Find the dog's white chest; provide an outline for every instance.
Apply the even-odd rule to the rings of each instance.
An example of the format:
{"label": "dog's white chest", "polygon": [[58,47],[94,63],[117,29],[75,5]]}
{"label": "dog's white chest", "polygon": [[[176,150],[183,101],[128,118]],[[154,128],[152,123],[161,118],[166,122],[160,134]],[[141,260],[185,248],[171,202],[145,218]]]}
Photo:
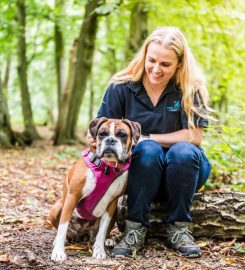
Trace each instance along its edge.
{"label": "dog's white chest", "polygon": [[96,217],[101,217],[104,213],[105,212],[108,205],[114,198],[121,194],[126,183],[128,174],[128,171],[126,171],[116,179],[115,179],[103,196],[100,200],[96,206],[93,211],[93,215]]}
{"label": "dog's white chest", "polygon": [[82,192],[83,192],[83,194],[82,198],[84,198],[88,196],[94,191],[96,184],[96,183],[93,171],[89,168],[87,172],[85,185]]}

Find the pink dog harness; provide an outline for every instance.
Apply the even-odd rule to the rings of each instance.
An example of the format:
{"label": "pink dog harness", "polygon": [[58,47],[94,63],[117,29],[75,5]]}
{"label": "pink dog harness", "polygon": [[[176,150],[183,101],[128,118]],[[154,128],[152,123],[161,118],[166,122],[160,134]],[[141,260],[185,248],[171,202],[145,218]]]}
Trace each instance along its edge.
{"label": "pink dog harness", "polygon": [[96,218],[92,213],[97,204],[103,196],[110,186],[115,179],[125,171],[128,170],[131,163],[131,158],[125,163],[120,165],[120,167],[115,168],[107,165],[103,160],[99,160],[91,151],[88,147],[82,153],[86,164],[92,171],[94,175],[95,179],[95,188],[90,195],[78,202],[76,209],[79,215],[86,220],[91,221]]}

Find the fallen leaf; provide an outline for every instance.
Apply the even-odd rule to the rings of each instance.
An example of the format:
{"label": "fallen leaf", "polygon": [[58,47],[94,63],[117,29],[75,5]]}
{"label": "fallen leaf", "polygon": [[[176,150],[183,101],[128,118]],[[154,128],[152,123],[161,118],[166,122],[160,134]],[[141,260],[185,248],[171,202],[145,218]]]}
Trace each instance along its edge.
{"label": "fallen leaf", "polygon": [[221,247],[219,246],[214,246],[212,249],[212,251],[220,251],[221,249]]}
{"label": "fallen leaf", "polygon": [[8,262],[9,260],[9,255],[7,254],[3,254],[1,255],[0,256],[0,262]]}
{"label": "fallen leaf", "polygon": [[88,246],[86,245],[69,245],[71,246],[67,246],[66,245],[65,250],[87,250],[88,248]]}
{"label": "fallen leaf", "polygon": [[234,263],[235,262],[234,259],[230,258],[229,258],[225,260],[227,265],[228,263],[229,265]]}
{"label": "fallen leaf", "polygon": [[208,242],[202,241],[204,242],[199,242],[198,245],[200,248],[207,247],[208,246]]}
{"label": "fallen leaf", "polygon": [[125,265],[123,264],[118,264],[120,265],[116,265],[111,269],[114,270],[124,270],[125,269]]}
{"label": "fallen leaf", "polygon": [[235,243],[237,239],[235,237],[232,241],[220,243],[221,248],[222,247],[226,247],[233,246]]}

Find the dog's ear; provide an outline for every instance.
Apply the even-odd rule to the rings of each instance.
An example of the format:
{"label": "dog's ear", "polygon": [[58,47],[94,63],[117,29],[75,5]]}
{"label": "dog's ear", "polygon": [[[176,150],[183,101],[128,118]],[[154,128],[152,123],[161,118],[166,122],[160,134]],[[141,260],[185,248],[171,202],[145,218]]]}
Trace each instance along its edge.
{"label": "dog's ear", "polygon": [[97,118],[91,121],[89,127],[89,131],[93,138],[95,139],[97,135],[98,130],[102,123],[106,122],[109,119],[105,117],[100,117],[102,118]]}
{"label": "dog's ear", "polygon": [[127,119],[123,119],[122,121],[127,124],[128,124],[129,128],[130,127],[132,134],[133,145],[136,145],[141,135],[141,125],[137,122],[131,121]]}

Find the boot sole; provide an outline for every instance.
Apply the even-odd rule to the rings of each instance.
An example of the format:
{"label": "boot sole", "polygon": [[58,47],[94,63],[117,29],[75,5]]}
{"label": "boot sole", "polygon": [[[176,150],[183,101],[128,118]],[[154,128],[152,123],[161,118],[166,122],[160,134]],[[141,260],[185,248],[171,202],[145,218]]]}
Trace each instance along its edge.
{"label": "boot sole", "polygon": [[111,257],[115,258],[119,258],[132,257],[132,255],[111,255]]}
{"label": "boot sole", "polygon": [[192,253],[194,254],[182,253],[178,251],[176,249],[175,252],[179,255],[183,257],[190,258],[200,258],[202,254]]}
{"label": "boot sole", "polygon": [[189,253],[191,254],[187,253],[182,253],[176,249],[172,247],[170,243],[168,242],[166,242],[165,245],[172,250],[174,250],[176,253],[177,254],[180,256],[190,258],[200,258],[202,255],[202,253]]}

